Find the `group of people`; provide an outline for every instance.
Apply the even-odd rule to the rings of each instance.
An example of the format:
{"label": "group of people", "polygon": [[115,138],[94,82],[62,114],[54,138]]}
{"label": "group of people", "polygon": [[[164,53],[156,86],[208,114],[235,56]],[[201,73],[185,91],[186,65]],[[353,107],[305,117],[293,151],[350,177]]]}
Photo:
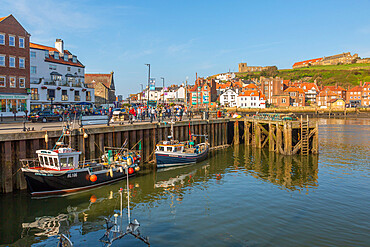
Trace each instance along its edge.
{"label": "group of people", "polygon": [[129,120],[132,124],[135,121],[143,121],[147,118],[152,122],[156,120],[159,122],[167,120],[181,121],[184,115],[188,113],[186,107],[180,105],[176,105],[174,106],[164,106],[156,107],[150,106],[149,108],[141,106],[135,107],[137,108],[131,107],[130,108],[128,112],[129,116]]}

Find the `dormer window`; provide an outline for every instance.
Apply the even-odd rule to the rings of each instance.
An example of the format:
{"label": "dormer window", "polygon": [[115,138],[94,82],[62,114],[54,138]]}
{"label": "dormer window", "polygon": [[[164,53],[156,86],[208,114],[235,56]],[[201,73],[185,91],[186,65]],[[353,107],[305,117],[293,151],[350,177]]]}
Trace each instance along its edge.
{"label": "dormer window", "polygon": [[49,58],[49,51],[47,50],[45,50],[45,58]]}
{"label": "dormer window", "polygon": [[68,62],[68,55],[66,54],[64,54],[64,61]]}
{"label": "dormer window", "polygon": [[56,52],[54,54],[54,59],[59,59],[59,54],[60,53]]}
{"label": "dormer window", "polygon": [[73,58],[72,62],[73,60],[73,63],[77,63],[77,57],[75,56],[73,56],[72,60]]}

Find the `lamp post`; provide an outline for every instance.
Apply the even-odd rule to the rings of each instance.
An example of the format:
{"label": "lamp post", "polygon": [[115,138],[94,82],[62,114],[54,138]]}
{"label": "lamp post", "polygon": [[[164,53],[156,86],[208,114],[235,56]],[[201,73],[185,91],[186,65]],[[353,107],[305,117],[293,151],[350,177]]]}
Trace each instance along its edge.
{"label": "lamp post", "polygon": [[144,84],[140,83],[141,87],[141,104],[143,104],[143,85]]}
{"label": "lamp post", "polygon": [[163,106],[164,104],[164,89],[165,81],[164,77],[161,77],[161,78],[163,82]]}
{"label": "lamp post", "polygon": [[[146,64],[144,65],[148,66],[148,96],[147,105],[147,109],[149,109],[149,94],[150,80],[150,64]],[[149,115],[149,112],[148,113]]]}

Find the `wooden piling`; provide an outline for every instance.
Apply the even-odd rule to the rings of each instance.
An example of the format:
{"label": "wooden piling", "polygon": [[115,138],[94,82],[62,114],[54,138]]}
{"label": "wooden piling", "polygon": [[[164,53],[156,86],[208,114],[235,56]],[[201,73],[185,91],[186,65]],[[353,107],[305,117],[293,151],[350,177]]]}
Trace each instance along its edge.
{"label": "wooden piling", "polygon": [[239,138],[239,124],[237,119],[234,124],[234,144],[237,145],[240,143]]}

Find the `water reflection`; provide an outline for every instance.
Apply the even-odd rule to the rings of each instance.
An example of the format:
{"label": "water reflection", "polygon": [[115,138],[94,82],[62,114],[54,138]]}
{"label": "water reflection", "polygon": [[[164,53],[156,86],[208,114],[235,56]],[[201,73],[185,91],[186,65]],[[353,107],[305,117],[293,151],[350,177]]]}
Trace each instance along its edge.
{"label": "water reflection", "polygon": [[[265,180],[289,190],[302,190],[303,188],[314,187],[318,186],[317,180],[318,178],[318,155],[298,156],[286,156],[271,152],[265,149],[254,149],[249,146],[245,146],[242,152],[234,149],[234,155],[238,157],[244,157],[244,166],[247,172],[251,174],[253,177]],[[235,155],[235,151],[240,154]]]}
{"label": "water reflection", "polygon": [[[168,204],[169,213],[174,216],[177,214],[177,205],[181,204],[185,196],[191,194],[194,188],[204,191],[202,198],[193,202],[198,204],[200,199],[204,207],[204,214],[208,216],[212,202],[208,190],[214,186],[225,186],[224,181],[230,173],[242,177],[251,176],[255,179],[266,181],[285,189],[294,191],[317,186],[318,170],[318,163],[317,156],[302,157],[298,156],[284,156],[261,149],[254,149],[249,146],[240,145],[227,149],[213,152],[209,159],[199,164],[188,166],[155,171],[145,171],[138,176],[130,180],[129,187],[131,191],[132,209],[134,213],[140,211],[147,211],[164,201]],[[120,187],[126,188],[125,181],[115,184],[85,192],[60,198],[32,199],[25,193],[20,193],[12,196],[7,195],[0,198],[0,206],[2,219],[9,219],[10,228],[7,224],[0,224],[1,244],[30,245],[61,233],[66,233],[73,227],[77,227],[82,238],[89,233],[104,229],[104,222],[103,217],[111,218],[118,209],[119,195],[118,191]],[[141,219],[148,216],[142,214]],[[8,208],[5,213],[4,208]]]}

